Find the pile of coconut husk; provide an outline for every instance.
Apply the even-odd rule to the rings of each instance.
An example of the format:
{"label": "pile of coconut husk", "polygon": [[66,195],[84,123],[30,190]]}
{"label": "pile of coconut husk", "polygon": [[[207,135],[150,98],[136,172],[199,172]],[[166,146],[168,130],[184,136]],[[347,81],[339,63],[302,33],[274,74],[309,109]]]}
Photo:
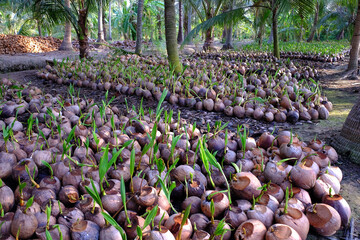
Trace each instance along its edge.
{"label": "pile of coconut husk", "polygon": [[50,37],[30,37],[19,35],[8,35],[0,34],[0,54],[11,54],[11,55],[19,53],[31,53],[48,52],[57,50],[61,44],[61,40],[56,38]]}

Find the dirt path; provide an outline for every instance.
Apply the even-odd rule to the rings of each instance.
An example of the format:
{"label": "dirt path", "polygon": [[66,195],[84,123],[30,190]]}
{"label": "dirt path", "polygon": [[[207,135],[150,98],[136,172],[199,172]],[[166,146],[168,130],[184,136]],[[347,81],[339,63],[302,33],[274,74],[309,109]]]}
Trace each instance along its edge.
{"label": "dirt path", "polygon": [[[219,113],[190,110],[186,108],[179,107],[175,107],[165,102],[164,105],[165,109],[173,109],[175,115],[179,109],[182,117],[192,122],[196,121],[197,125],[205,129],[208,122],[213,125],[215,121],[220,120],[224,123],[229,122],[228,128],[233,131],[236,130],[237,125],[244,124],[251,129],[251,134],[255,136],[259,135],[265,130],[271,131],[275,126],[277,130],[282,129],[293,129],[303,140],[309,140],[316,136],[324,140],[328,143],[339,134],[346,117],[359,94],[360,84],[360,80],[342,80],[339,75],[345,68],[345,63],[339,63],[330,68],[322,69],[320,81],[325,94],[333,104],[333,109],[328,120],[309,123],[299,122],[295,125],[286,124],[270,124],[249,119],[239,119],[225,116]],[[359,236],[360,230],[360,166],[354,164],[348,161],[345,156],[341,156],[338,165],[342,169],[344,176],[343,180],[341,184],[342,188],[341,193],[349,203],[352,209],[355,224],[355,236]],[[36,70],[31,70],[12,73],[0,74],[0,78],[5,77],[15,80],[21,84],[26,83],[37,86],[46,92],[54,95],[59,94],[66,96],[68,87],[64,85],[59,85],[39,79],[35,77]],[[116,97],[114,102],[122,111],[126,111],[125,98],[130,108],[133,105],[138,108],[140,100],[137,96],[125,96],[114,93],[110,93]],[[96,101],[101,101],[104,97],[104,92],[85,89],[75,89],[80,92],[80,96],[90,96]],[[144,101],[144,109],[150,108],[155,109],[157,104],[154,102]],[[343,233],[339,232],[336,239],[342,239]],[[308,239],[330,239],[313,236]]]}

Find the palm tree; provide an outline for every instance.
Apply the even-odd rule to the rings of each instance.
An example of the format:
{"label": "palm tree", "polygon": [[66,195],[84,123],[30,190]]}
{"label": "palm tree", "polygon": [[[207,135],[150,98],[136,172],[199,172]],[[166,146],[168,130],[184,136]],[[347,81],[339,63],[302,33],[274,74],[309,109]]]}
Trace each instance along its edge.
{"label": "palm tree", "polygon": [[[197,14],[202,23],[208,21],[217,15],[222,5],[226,0],[199,0],[195,2],[194,0],[189,0],[189,2]],[[210,24],[206,29],[202,29],[205,31],[205,41],[203,47],[204,50],[208,50],[212,47],[213,43],[213,27],[215,26]],[[205,17],[199,9],[201,4],[205,14]]]}
{"label": "palm tree", "polygon": [[79,43],[80,58],[85,58],[89,56],[88,32],[88,28],[87,24],[88,20],[88,15],[90,11],[95,9],[97,0],[86,0],[70,1],[70,7],[66,6],[63,0],[36,0],[42,2],[42,9],[45,11],[51,11],[51,17],[60,16],[71,23],[76,32]]}
{"label": "palm tree", "polygon": [[314,38],[318,22],[319,14],[319,9],[320,5],[319,0],[317,0],[316,3],[315,13],[313,25],[311,29],[311,31],[310,35],[307,40],[307,42],[312,42],[313,38]]}
{"label": "palm tree", "polygon": [[164,0],[165,11],[165,29],[166,45],[168,57],[169,64],[171,69],[173,69],[175,73],[181,73],[182,69],[182,66],[179,57],[177,42],[176,35],[176,29],[175,0]]}
{"label": "palm tree", "polygon": [[109,19],[108,17],[109,31],[108,40],[112,40],[112,24],[111,26],[112,22],[112,16],[111,18],[112,13],[112,9],[111,2],[112,4],[111,0],[109,0]]}
{"label": "palm tree", "polygon": [[358,1],[357,15],[356,15],[354,31],[351,43],[350,57],[348,66],[348,70],[356,70],[358,67],[359,48],[360,40],[360,1]]}
{"label": "palm tree", "polygon": [[177,40],[178,44],[181,44],[183,41],[183,9],[182,0],[179,0],[178,6],[179,8],[179,16],[178,33]]}
{"label": "palm tree", "polygon": [[[71,39],[71,25],[70,21],[66,21],[64,37],[62,42],[59,48],[59,50],[68,51],[72,51],[73,49]],[[69,9],[70,7],[70,0],[66,0],[65,3],[65,4]]]}
{"label": "palm tree", "polygon": [[143,14],[144,4],[144,0],[138,0],[137,17],[136,35],[136,44],[135,53],[139,55],[141,54],[142,40],[142,32],[143,24],[142,20]]}
{"label": "palm tree", "polygon": [[[273,55],[279,58],[280,56],[278,38],[278,17],[281,12],[289,11],[293,9],[304,16],[306,16],[312,13],[314,7],[313,0],[259,0],[250,5],[242,5],[233,10],[225,12],[209,19],[203,22],[196,27],[192,30],[184,41],[183,45],[188,42],[190,38],[194,37],[200,30],[208,32],[215,25],[224,25],[229,23],[233,24],[241,20],[244,21],[248,21],[245,15],[246,12],[245,9],[256,8],[265,8],[270,10],[272,14],[272,23],[273,45]],[[246,3],[249,1],[243,1]]]}
{"label": "palm tree", "polygon": [[[225,37],[225,43],[222,48],[224,50],[233,49],[232,42],[232,24],[230,23],[231,24],[227,24],[224,29]],[[233,10],[233,5],[234,1],[233,0],[229,1],[227,8],[228,7],[230,11]]]}
{"label": "palm tree", "polygon": [[[98,37],[97,42],[102,43],[106,42],[105,41],[104,31],[103,18],[103,0],[98,0]],[[103,46],[101,45],[96,45],[99,46]]]}

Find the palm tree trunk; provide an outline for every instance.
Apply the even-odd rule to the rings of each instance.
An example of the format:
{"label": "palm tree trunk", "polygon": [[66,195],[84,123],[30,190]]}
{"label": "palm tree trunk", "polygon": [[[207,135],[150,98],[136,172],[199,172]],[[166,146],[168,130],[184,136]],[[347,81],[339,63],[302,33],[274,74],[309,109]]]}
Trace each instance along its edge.
{"label": "palm tree trunk", "polygon": [[183,41],[183,15],[182,2],[183,1],[179,0],[179,24],[177,40],[178,44],[181,44]]}
{"label": "palm tree trunk", "polygon": [[351,43],[350,57],[348,66],[348,70],[356,70],[358,67],[359,46],[360,42],[360,1],[358,1],[358,6],[356,18],[355,20],[355,24],[354,31]]}
{"label": "palm tree trunk", "polygon": [[226,49],[233,49],[232,42],[232,26],[228,26],[227,29],[226,35],[226,39],[225,43]]}
{"label": "palm tree trunk", "polygon": [[[72,51],[73,49],[71,39],[71,25],[70,21],[67,21],[65,27],[64,39],[63,40],[59,48],[59,50],[68,51]],[[66,6],[69,7],[70,7],[70,0],[66,0],[65,3]]]}
{"label": "palm tree trunk", "polygon": [[158,40],[162,40],[162,34],[161,30],[162,26],[161,21],[161,16],[159,13],[157,16],[157,26],[158,36]]}
{"label": "palm tree trunk", "polygon": [[273,28],[271,28],[271,30],[268,40],[268,44],[272,43],[273,41]]}
{"label": "palm tree trunk", "polygon": [[102,7],[103,11],[102,9],[102,22],[103,26],[104,40],[107,39],[106,27],[105,18],[105,9],[106,8]]}
{"label": "palm tree trunk", "polygon": [[277,12],[278,8],[279,7],[275,6],[274,0],[273,0],[272,17],[272,23],[273,41],[273,54],[275,57],[280,58],[279,46],[278,39],[278,34],[277,17]]}
{"label": "palm tree trunk", "polygon": [[89,48],[88,39],[87,32],[88,32],[86,24],[87,20],[88,10],[87,8],[84,8],[79,10],[79,16],[78,23],[80,30],[78,34],[80,56],[80,58],[87,58],[89,54],[89,51],[88,46]]}
{"label": "palm tree trunk", "polygon": [[317,1],[316,6],[314,20],[310,35],[308,39],[307,38],[307,42],[312,42],[316,32],[316,26],[318,21],[319,13],[319,1]]}
{"label": "palm tree trunk", "polygon": [[[103,20],[102,22],[103,16],[103,3],[102,1],[104,0],[99,0],[98,3],[98,37],[97,42],[105,42],[103,26]],[[102,46],[100,45],[99,45],[97,46]]]}
{"label": "palm tree trunk", "polygon": [[39,22],[40,21],[37,21],[37,25],[38,31],[39,36],[42,37],[42,31],[41,26]]}
{"label": "palm tree trunk", "polygon": [[206,30],[205,35],[205,41],[203,47],[203,48],[205,51],[210,50],[211,46],[212,48],[213,42],[213,38],[212,34],[213,30],[213,27],[210,27],[210,28]]}
{"label": "palm tree trunk", "polygon": [[[192,14],[192,10],[191,6],[188,6],[188,8],[186,12],[187,12],[185,17],[184,19],[184,23],[185,37],[186,39],[187,35],[191,32],[191,26]],[[190,39],[188,43],[188,44],[192,44],[192,40]]]}
{"label": "palm tree trunk", "polygon": [[144,4],[144,0],[138,0],[137,18],[136,35],[136,44],[135,53],[139,55],[141,54],[142,40],[142,30],[143,24],[142,20]]}
{"label": "palm tree trunk", "polygon": [[[233,29],[231,23],[230,24],[226,26],[225,37],[225,43],[222,48],[222,49],[226,50],[231,49],[233,49],[232,42],[232,33]],[[229,6],[229,9],[227,10],[232,11],[233,9],[233,2],[231,2]]]}
{"label": "palm tree trunk", "polygon": [[169,64],[172,69],[178,74],[182,72],[182,66],[180,62],[178,51],[177,41],[176,36],[176,28],[175,7],[175,0],[164,0],[165,10],[165,29],[166,45],[168,57]]}
{"label": "palm tree trunk", "polygon": [[111,0],[109,2],[109,17],[108,21],[109,25],[109,33],[108,40],[112,40],[112,23],[111,19],[112,21],[111,15],[112,15]]}

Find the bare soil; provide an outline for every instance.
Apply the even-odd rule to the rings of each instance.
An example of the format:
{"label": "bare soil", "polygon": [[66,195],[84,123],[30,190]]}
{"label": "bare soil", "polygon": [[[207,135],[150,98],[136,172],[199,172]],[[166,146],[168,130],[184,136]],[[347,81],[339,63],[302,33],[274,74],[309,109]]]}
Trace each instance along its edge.
{"label": "bare soil", "polygon": [[[181,117],[198,124],[205,133],[207,122],[211,125],[220,120],[224,123],[229,122],[228,129],[236,132],[236,127],[240,124],[244,124],[251,129],[250,135],[258,136],[265,131],[272,131],[275,127],[277,131],[283,129],[288,130],[292,128],[303,140],[310,140],[316,136],[324,140],[329,144],[340,132],[343,124],[357,97],[359,97],[360,85],[360,80],[346,80],[342,79],[342,73],[346,68],[346,62],[340,62],[332,64],[321,64],[319,67],[321,74],[320,80],[323,91],[328,98],[333,104],[333,109],[328,120],[309,122],[299,122],[295,125],[285,124],[271,124],[251,119],[239,119],[231,117],[227,117],[222,114],[213,112],[198,111],[171,105],[165,102],[164,105],[165,109],[174,109],[174,115],[181,110]],[[342,169],[344,176],[341,186],[342,186],[341,194],[349,203],[352,209],[354,221],[354,231],[353,239],[359,239],[360,227],[360,166],[352,163],[345,156],[341,156],[337,165]],[[28,71],[12,72],[4,74],[0,74],[0,78],[6,77],[14,80],[21,84],[29,83],[42,89],[45,93],[49,93],[54,95],[59,94],[66,96],[68,92],[68,86],[56,84],[39,79],[35,76],[36,70],[30,70]],[[115,96],[115,101],[113,102],[120,110],[125,112],[127,108],[125,102],[127,102],[128,107],[134,106],[138,109],[141,100],[135,96],[126,96],[113,92],[109,96]],[[96,101],[101,101],[104,97],[104,92],[80,88],[75,88],[80,95],[88,98],[92,98]],[[346,228],[344,231],[339,231],[336,236],[329,238],[321,238],[317,236],[310,235],[308,239],[345,239],[345,235],[351,230]],[[143,105],[144,109],[155,109],[158,104],[154,101],[144,101]]]}

